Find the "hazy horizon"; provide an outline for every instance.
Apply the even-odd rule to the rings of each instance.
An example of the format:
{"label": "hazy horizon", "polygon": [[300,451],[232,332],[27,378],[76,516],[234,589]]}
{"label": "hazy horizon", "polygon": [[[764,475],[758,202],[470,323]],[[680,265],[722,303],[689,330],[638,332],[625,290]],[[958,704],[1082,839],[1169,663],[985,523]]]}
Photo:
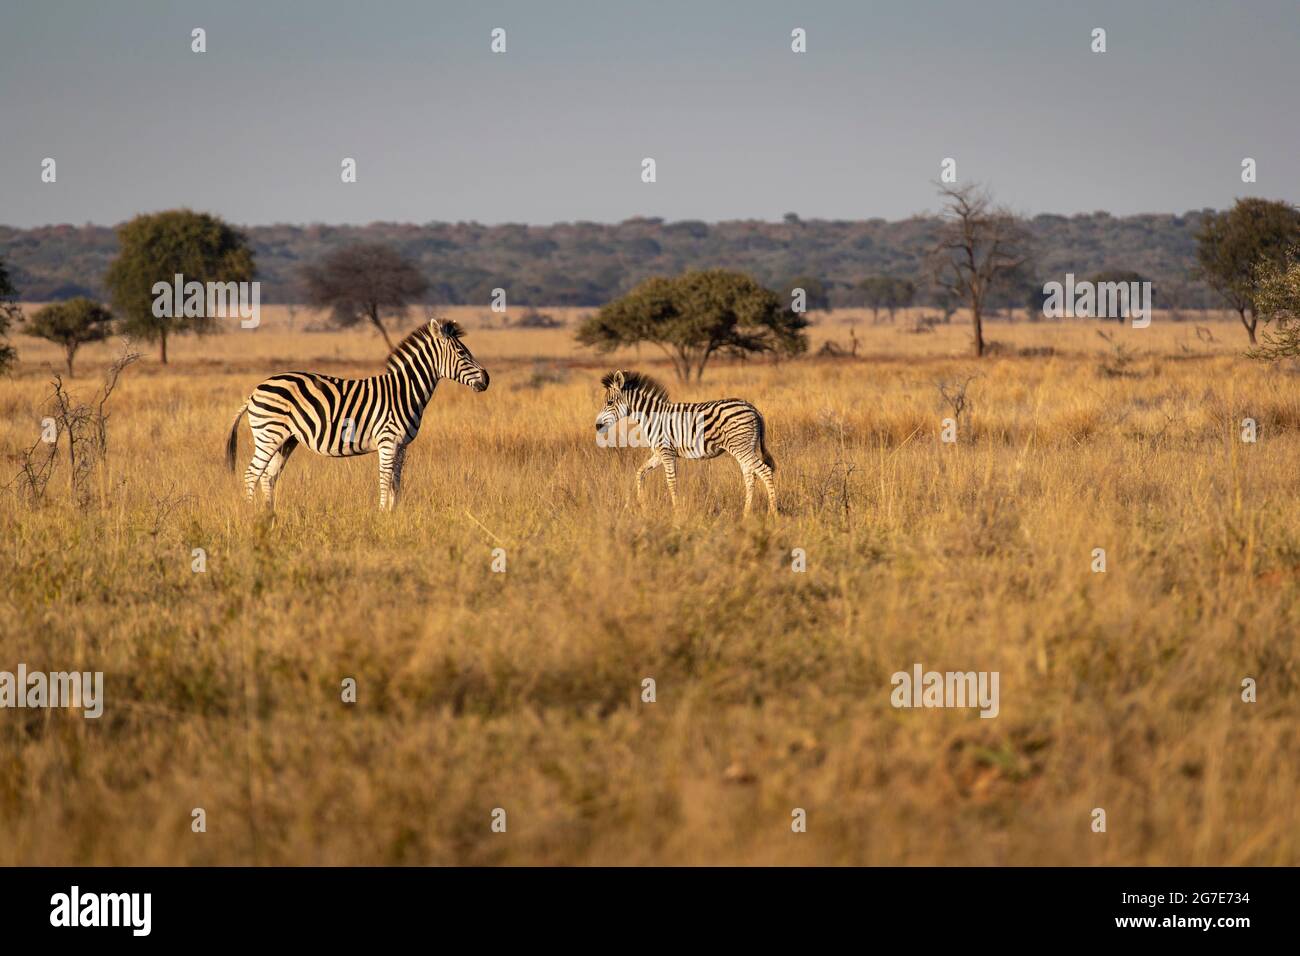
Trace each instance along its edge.
{"label": "hazy horizon", "polygon": [[[16,228],[71,224],[115,225],[139,213],[188,205],[245,226],[376,223],[613,224],[632,219],[775,222],[791,211],[806,220],[900,220],[935,212],[940,160],[956,158],[959,183],[982,182],[1007,206],[1026,215],[1171,214],[1228,206],[1244,195],[1300,201],[1300,127],[1288,97],[1300,84],[1300,4],[1268,0],[1230,6],[1211,2],[1084,3],[1048,9],[1022,0],[997,0],[977,7],[943,0],[863,6],[836,0],[794,8],[775,3],[552,3],[442,4],[392,0],[358,9],[340,2],[256,4],[129,0],[104,6],[53,0],[0,13],[0,79],[6,148],[0,156],[0,222]],[[1258,182],[1242,183],[1239,164],[1247,156],[1258,162]],[[342,158],[357,159],[357,183],[340,182]],[[1090,52],[1092,28],[1107,30],[1107,53]],[[790,31],[807,30],[807,53],[792,53]],[[490,52],[490,32],[506,29],[507,52]],[[194,27],[206,29],[207,53],[190,51]],[[641,182],[641,160],[656,159],[657,182]],[[57,161],[56,183],[39,178],[45,156]]]}
{"label": "hazy horizon", "polygon": [[[252,229],[289,228],[305,229],[314,227],[363,229],[372,226],[390,226],[424,228],[439,226],[476,226],[487,228],[522,226],[541,229],[588,224],[604,227],[614,227],[638,221],[661,221],[667,224],[689,221],[699,221],[713,227],[733,223],[758,223],[774,225],[781,223],[783,218],[740,217],[714,220],[686,217],[679,219],[648,215],[630,217],[615,221],[572,219],[549,222],[524,222],[508,220],[490,222],[472,219],[458,220],[374,220],[362,222],[340,221],[316,221],[230,222],[233,226]],[[1153,216],[1183,217],[1205,211],[1201,209],[1169,210],[1144,210],[1121,214],[1100,210],[1063,213],[1045,210],[1026,213],[1030,219],[1040,216],[1058,216],[1066,219],[1104,215],[1119,219]],[[27,230],[70,227],[115,229],[133,217],[129,216],[115,222],[51,222],[20,225],[0,221],[0,228]],[[882,217],[865,217],[853,219],[798,216],[804,224],[820,223],[881,221],[892,224],[914,219],[939,218],[939,210],[932,210],[927,214],[922,213],[890,219]],[[135,215],[185,207],[162,207],[156,210],[143,210]],[[190,207],[198,213],[212,210]]]}

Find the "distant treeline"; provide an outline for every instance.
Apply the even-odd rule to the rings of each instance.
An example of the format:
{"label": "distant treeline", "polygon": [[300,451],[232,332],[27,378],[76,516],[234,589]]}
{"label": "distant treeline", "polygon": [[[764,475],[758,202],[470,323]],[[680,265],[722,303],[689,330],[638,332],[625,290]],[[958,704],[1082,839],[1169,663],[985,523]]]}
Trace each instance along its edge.
{"label": "distant treeline", "polygon": [[[390,243],[428,276],[428,303],[487,305],[495,288],[506,288],[511,305],[598,306],[616,298],[650,275],[675,275],[689,269],[723,268],[746,272],[773,289],[819,279],[825,292],[818,304],[845,307],[864,305],[862,280],[885,275],[915,282],[918,304],[934,301],[924,265],[939,226],[938,218],[914,218],[896,222],[803,220],[790,213],[782,222],[734,221],[715,223],[638,218],[615,224],[580,222],[541,226],[464,223],[262,226],[244,229],[253,249],[264,302],[302,301],[301,268],[342,246],[362,241]],[[1103,212],[1068,217],[1046,214],[1025,221],[1032,240],[1032,273],[1046,283],[1069,272],[1081,276],[1127,269],[1152,281],[1159,307],[1222,307],[1222,301],[1202,283],[1189,278],[1195,261],[1196,234],[1209,209],[1182,215],[1156,214],[1115,217]],[[103,275],[118,250],[114,227],[62,225],[23,229],[0,226],[0,254],[22,299],[32,301],[62,300],[78,296],[106,299]],[[1023,292],[1008,290],[1018,306]]]}

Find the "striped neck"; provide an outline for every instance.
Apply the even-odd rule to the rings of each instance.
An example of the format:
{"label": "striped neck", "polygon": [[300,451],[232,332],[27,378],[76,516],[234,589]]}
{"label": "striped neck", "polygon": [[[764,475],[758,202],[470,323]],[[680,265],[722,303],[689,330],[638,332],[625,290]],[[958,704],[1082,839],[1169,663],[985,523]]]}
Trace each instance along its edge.
{"label": "striped neck", "polygon": [[630,415],[637,413],[644,415],[652,414],[665,408],[670,404],[666,398],[639,390],[624,393]]}
{"label": "striped neck", "polygon": [[407,396],[411,403],[421,409],[428,403],[441,376],[438,371],[434,343],[428,337],[417,340],[403,342],[388,358],[386,376],[393,379],[401,385],[403,394]]}

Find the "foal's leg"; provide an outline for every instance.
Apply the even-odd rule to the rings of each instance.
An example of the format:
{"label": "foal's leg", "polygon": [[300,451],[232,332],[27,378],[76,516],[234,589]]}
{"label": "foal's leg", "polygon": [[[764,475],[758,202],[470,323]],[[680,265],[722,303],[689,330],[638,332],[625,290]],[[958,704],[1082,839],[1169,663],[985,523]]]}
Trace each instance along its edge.
{"label": "foal's leg", "polygon": [[669,492],[673,510],[677,512],[678,502],[676,482],[676,456],[666,450],[660,453],[661,463],[664,469],[666,482]]}
{"label": "foal's leg", "polygon": [[776,500],[776,495],[774,483],[773,469],[764,463],[755,468],[755,472],[764,485],[767,493],[769,513],[774,515],[777,511]]}
{"label": "foal's leg", "polygon": [[643,504],[644,490],[644,481],[645,477],[650,471],[659,466],[660,462],[658,453],[654,451],[649,459],[638,471],[636,477],[636,492],[638,505]]}
{"label": "foal's leg", "polygon": [[751,511],[754,487],[755,475],[753,468],[741,462],[741,467],[744,484],[745,493],[743,517],[748,517]]}

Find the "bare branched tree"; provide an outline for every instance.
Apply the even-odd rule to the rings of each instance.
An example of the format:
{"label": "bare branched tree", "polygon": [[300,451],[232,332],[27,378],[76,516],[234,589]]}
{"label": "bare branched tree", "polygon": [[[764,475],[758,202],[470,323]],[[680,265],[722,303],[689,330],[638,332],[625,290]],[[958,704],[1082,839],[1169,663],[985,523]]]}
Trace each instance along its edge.
{"label": "bare branched tree", "polygon": [[108,414],[106,406],[124,369],[141,357],[140,353],[131,351],[129,341],[119,357],[107,371],[97,399],[86,402],[77,400],[65,389],[62,378],[56,375],[52,382],[51,412],[57,427],[57,443],[63,444],[69,468],[69,493],[75,503],[84,504],[87,497],[85,483],[94,465],[106,457],[108,448],[107,431]]}
{"label": "bare branched tree", "polygon": [[971,384],[981,376],[969,375],[963,379],[955,381],[935,381],[935,386],[939,392],[941,400],[951,409],[954,424],[960,427],[963,415],[970,409],[973,403],[967,393]]}
{"label": "bare branched tree", "polygon": [[982,322],[990,290],[1023,268],[1028,259],[1028,234],[1018,218],[1002,207],[994,207],[989,195],[973,184],[964,187],[942,186],[940,192],[945,198],[944,221],[930,259],[930,268],[934,283],[964,303],[972,312],[974,353],[979,358],[985,351]]}

